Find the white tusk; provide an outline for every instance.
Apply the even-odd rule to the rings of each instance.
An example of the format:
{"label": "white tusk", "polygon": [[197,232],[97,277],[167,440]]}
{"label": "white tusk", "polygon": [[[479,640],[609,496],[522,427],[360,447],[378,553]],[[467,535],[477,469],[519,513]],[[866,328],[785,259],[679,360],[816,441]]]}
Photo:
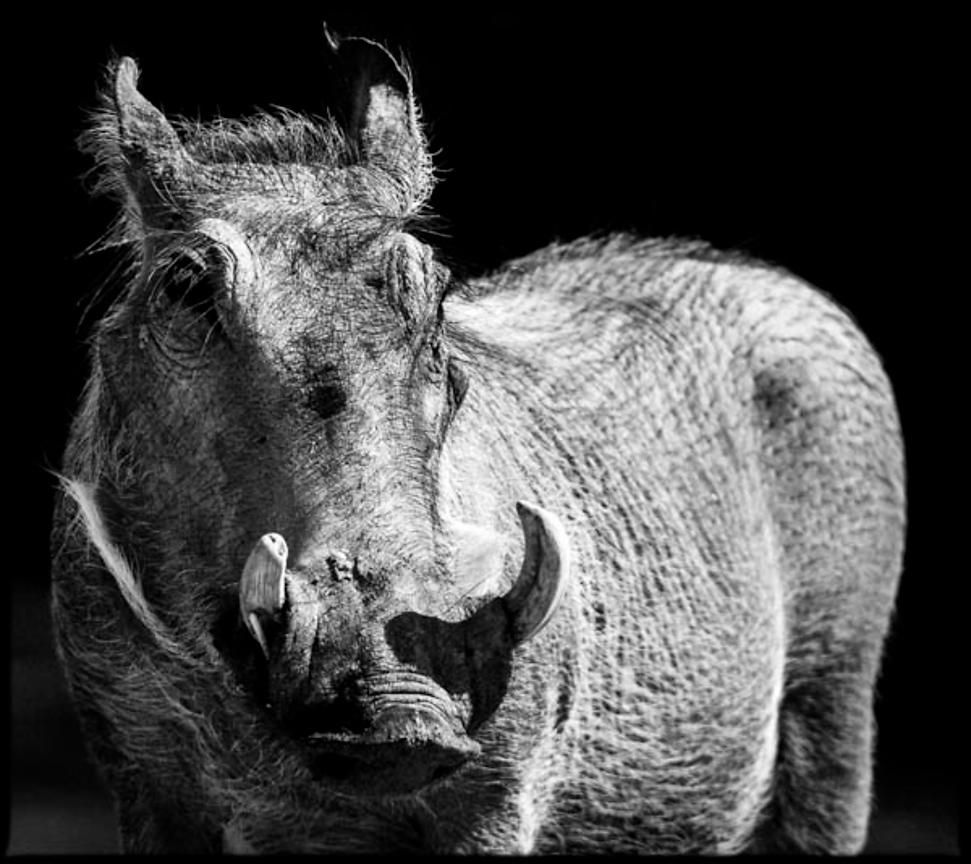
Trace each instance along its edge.
{"label": "white tusk", "polygon": [[556,611],[565,593],[570,574],[570,551],[568,538],[561,522],[555,515],[537,506],[520,501],[516,505],[525,538],[524,557],[519,577],[503,600],[512,620],[513,635],[516,642],[521,642],[536,636],[549,622]]}
{"label": "white tusk", "polygon": [[256,612],[275,613],[283,607],[285,597],[284,580],[288,551],[286,543],[281,535],[268,532],[257,541],[244,566],[239,589],[240,612],[244,624],[260,645],[265,657],[269,658],[269,650]]}

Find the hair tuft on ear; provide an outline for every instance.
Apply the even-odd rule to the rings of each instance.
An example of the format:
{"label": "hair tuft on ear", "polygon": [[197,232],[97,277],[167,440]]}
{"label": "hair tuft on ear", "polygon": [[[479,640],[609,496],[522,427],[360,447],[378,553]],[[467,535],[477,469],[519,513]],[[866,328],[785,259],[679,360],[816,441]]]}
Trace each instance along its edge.
{"label": "hair tuft on ear", "polygon": [[395,59],[388,49],[379,43],[363,37],[340,37],[324,24],[322,29],[324,42],[334,64],[341,91],[336,111],[352,150],[361,162],[387,171],[399,183],[409,211],[416,211],[429,199],[434,183],[433,167],[422,128],[420,111],[414,96],[411,73],[406,62]]}
{"label": "hair tuft on ear", "polygon": [[90,126],[78,139],[80,150],[93,158],[93,193],[110,195],[122,204],[122,233],[143,237],[149,227],[167,227],[177,209],[170,193],[191,168],[192,163],[175,130],[163,114],[138,91],[139,68],[131,57],[122,57],[109,64],[97,107],[90,116]]}

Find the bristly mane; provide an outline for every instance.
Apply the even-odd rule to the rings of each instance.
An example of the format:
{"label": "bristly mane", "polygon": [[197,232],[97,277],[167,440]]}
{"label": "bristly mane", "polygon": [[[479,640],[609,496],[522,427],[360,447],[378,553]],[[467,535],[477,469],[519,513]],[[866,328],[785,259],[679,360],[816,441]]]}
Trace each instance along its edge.
{"label": "bristly mane", "polygon": [[[275,106],[272,112],[262,111],[244,119],[215,118],[207,123],[174,117],[167,120],[178,135],[182,149],[197,170],[189,166],[180,181],[189,196],[219,193],[225,183],[265,182],[275,174],[284,186],[288,185],[288,172],[295,167],[322,175],[359,165],[371,174],[367,185],[389,214],[401,220],[421,220],[434,182],[431,166],[387,163],[367,164],[352,141],[333,117],[310,116]],[[94,166],[87,176],[93,180],[89,187],[92,194],[112,196],[131,209],[130,191],[125,177],[131,166],[125,152],[114,88],[121,60],[116,58],[109,64],[97,100],[97,106],[89,115],[89,126],[78,138],[79,149],[93,159]],[[165,196],[170,190],[159,188],[158,192]]]}
{"label": "bristly mane", "polygon": [[263,111],[244,119],[216,118],[209,123],[193,122],[179,117],[173,124],[179,132],[187,151],[201,163],[242,163],[268,165],[289,164],[337,168],[357,162],[354,152],[342,130],[332,118],[305,115],[282,108],[274,107],[275,114]]}

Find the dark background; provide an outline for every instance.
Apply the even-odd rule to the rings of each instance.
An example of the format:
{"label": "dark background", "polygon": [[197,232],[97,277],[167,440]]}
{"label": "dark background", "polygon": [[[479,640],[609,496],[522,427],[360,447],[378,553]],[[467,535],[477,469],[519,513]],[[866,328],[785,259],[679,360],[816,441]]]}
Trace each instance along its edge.
{"label": "dark background", "polygon": [[943,215],[923,200],[934,167],[936,123],[927,95],[938,90],[935,27],[909,18],[864,19],[805,12],[748,20],[689,9],[683,16],[620,13],[594,7],[552,16],[514,6],[498,11],[431,13],[322,2],[314,13],[267,20],[267,5],[227,20],[153,6],[154,16],[63,13],[9,31],[18,63],[8,78],[7,95],[23,103],[12,113],[7,188],[15,193],[27,231],[6,253],[29,271],[7,283],[16,359],[8,424],[28,435],[17,469],[27,471],[26,493],[18,499],[17,566],[8,569],[11,633],[10,852],[105,851],[115,847],[111,810],[86,761],[52,651],[48,605],[47,538],[54,470],[86,374],[85,303],[111,270],[111,255],[78,256],[107,226],[113,206],[87,198],[80,177],[89,166],[73,145],[111,52],[140,60],[142,93],[167,113],[206,118],[276,105],[320,113],[327,90],[319,36],[320,18],[339,32],[374,36],[406,52],[444,179],[432,201],[448,229],[442,247],[475,272],[557,240],[610,230],[698,237],[768,259],[821,287],[850,311],[880,353],[896,389],[907,447],[910,522],[905,570],[879,692],[876,797],[869,852],[956,852],[958,747],[957,654],[957,577],[938,549],[940,472],[932,465],[945,386],[932,371],[939,357],[926,262]]}

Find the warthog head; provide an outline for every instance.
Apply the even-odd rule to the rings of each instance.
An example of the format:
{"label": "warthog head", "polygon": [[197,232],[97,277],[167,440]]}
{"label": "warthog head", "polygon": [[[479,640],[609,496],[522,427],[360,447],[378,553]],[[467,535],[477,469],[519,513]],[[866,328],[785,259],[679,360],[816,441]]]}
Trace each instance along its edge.
{"label": "warthog head", "polygon": [[85,145],[98,158],[101,188],[123,201],[119,236],[137,250],[132,278],[95,335],[103,427],[112,429],[112,467],[98,471],[97,506],[114,541],[133,558],[144,603],[186,645],[209,645],[271,722],[304,754],[314,776],[350,792],[392,794],[414,790],[456,769],[479,752],[474,733],[502,701],[513,649],[547,623],[564,589],[567,548],[557,519],[537,507],[516,501],[525,540],[523,559],[511,561],[497,526],[462,523],[443,507],[442,452],[471,385],[454,345],[462,335],[443,312],[443,300],[455,284],[450,272],[412,232],[432,189],[432,174],[408,75],[382,48],[365,40],[329,41],[351,97],[339,123],[282,114],[205,125],[170,121],[136,90],[137,68],[127,57],[113,67],[105,105]]}

